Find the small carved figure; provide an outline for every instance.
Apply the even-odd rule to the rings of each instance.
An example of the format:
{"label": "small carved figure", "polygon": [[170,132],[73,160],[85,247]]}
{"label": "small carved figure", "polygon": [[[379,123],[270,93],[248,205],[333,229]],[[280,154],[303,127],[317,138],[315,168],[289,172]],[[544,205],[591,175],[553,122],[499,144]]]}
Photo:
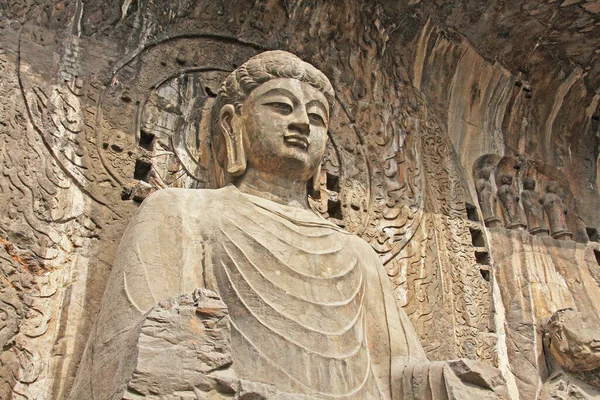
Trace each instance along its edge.
{"label": "small carved figure", "polygon": [[493,227],[500,226],[500,218],[496,215],[497,201],[491,182],[490,184],[490,172],[487,168],[480,172],[480,179],[477,180],[476,187],[478,198],[485,225],[489,227]]}
{"label": "small carved figure", "polygon": [[582,316],[582,314],[572,309],[564,309],[555,312],[546,325],[544,335],[544,349],[546,360],[549,370],[549,377],[540,394],[539,400],[562,399],[600,399],[600,329]]}
{"label": "small carved figure", "polygon": [[522,202],[526,217],[528,229],[531,234],[538,235],[547,235],[549,232],[545,222],[544,211],[542,205],[541,196],[535,190],[536,183],[534,179],[527,177],[523,180],[523,187],[524,189],[521,195]]}
{"label": "small carved figure", "polygon": [[521,219],[522,213],[520,206],[520,199],[517,193],[512,186],[513,178],[507,174],[501,175],[501,182],[502,184],[498,190],[498,197],[502,205],[506,228],[522,230],[526,229],[526,226]]}
{"label": "small carved figure", "polygon": [[566,214],[567,214],[567,210],[563,203],[562,199],[557,194],[557,183],[552,181],[547,184],[547,192],[542,199],[542,204],[550,222],[550,229],[552,237],[556,239],[570,239],[572,235],[568,228]]}

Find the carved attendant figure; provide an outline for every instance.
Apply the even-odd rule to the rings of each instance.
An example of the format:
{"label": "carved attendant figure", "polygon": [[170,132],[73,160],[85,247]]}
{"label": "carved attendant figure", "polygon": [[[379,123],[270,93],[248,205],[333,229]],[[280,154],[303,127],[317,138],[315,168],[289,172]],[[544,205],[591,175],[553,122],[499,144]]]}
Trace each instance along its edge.
{"label": "carved attendant figure", "polygon": [[480,173],[480,179],[477,180],[476,184],[476,188],[478,199],[486,226],[491,227],[500,226],[500,220],[496,214],[497,204],[497,200],[491,183],[490,182],[490,173],[489,169],[483,169]]}
{"label": "carved attendant figure", "polygon": [[550,371],[550,375],[540,394],[539,400],[564,399],[600,399],[600,329],[582,316],[580,312],[570,309],[564,309],[556,312],[549,320],[545,329],[544,348],[547,363]]}
{"label": "carved attendant figure", "polygon": [[537,235],[543,235],[548,234],[549,230],[546,226],[542,203],[540,195],[535,190],[536,183],[534,179],[527,177],[523,181],[523,187],[524,189],[521,195],[523,207],[525,212],[529,233]]}
{"label": "carved attendant figure", "polygon": [[550,224],[550,229],[552,237],[556,239],[570,239],[572,235],[568,228],[566,216],[567,210],[557,192],[557,183],[552,181],[547,184],[547,192],[542,199],[542,203],[548,217]]}
{"label": "carved attendant figure", "polygon": [[502,184],[498,190],[498,196],[502,205],[506,228],[511,229],[525,229],[526,227],[521,218],[520,199],[516,192],[512,187],[513,177],[507,174],[501,175],[501,182]]}
{"label": "carved attendant figure", "polygon": [[[71,397],[75,399],[119,399],[136,367],[136,338],[147,313],[163,300],[202,288],[218,294],[227,308],[231,326],[232,367],[238,380],[276,388],[280,398],[326,399],[460,399],[505,398],[502,378],[494,368],[473,361],[429,362],[405,313],[398,307],[390,283],[374,250],[365,242],[310,211],[307,200],[307,183],[318,175],[325,149],[333,89],[323,73],[289,53],[274,50],[251,58],[228,77],[214,104],[214,152],[230,185],[214,190],[164,189],[148,197],[124,234],[101,306],[101,310]],[[159,382],[161,377],[144,376],[148,382]],[[174,368],[183,368],[179,360],[171,360]],[[154,392],[162,385],[154,383]]]}

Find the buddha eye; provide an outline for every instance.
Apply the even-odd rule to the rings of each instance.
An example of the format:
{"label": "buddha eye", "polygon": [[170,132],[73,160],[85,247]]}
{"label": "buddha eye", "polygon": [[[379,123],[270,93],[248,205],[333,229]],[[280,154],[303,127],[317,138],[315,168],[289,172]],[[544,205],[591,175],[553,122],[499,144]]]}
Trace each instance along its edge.
{"label": "buddha eye", "polygon": [[326,124],[324,119],[321,115],[314,113],[309,113],[309,119],[311,123],[315,125],[324,127]]}
{"label": "buddha eye", "polygon": [[276,112],[282,115],[287,115],[292,114],[293,110],[292,106],[286,103],[278,102],[272,102],[264,104],[274,110]]}

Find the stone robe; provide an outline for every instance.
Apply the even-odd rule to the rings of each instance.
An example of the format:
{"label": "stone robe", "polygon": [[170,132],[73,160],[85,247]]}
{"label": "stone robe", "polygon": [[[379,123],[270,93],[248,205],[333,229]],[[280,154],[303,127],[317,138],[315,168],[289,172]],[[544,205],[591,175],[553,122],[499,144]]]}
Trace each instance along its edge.
{"label": "stone robe", "polygon": [[505,224],[506,228],[512,229],[523,225],[521,215],[521,209],[519,203],[519,199],[515,191],[512,186],[507,184],[503,184],[498,191],[498,196],[500,200],[504,214]]}
{"label": "stone robe", "polygon": [[[464,386],[448,363],[427,361],[409,320],[396,303],[391,285],[375,253],[367,243],[307,210],[282,205],[240,192],[235,186],[215,190],[164,189],[150,196],[142,205],[124,234],[101,306],[96,326],[92,333],[71,395],[74,399],[118,399],[134,369],[136,342],[139,326],[150,309],[164,299],[192,292],[201,287],[217,291],[227,306],[231,320],[233,367],[239,379],[273,385],[279,392],[305,395],[309,398],[364,399],[447,399],[447,385]],[[473,399],[497,398],[489,391],[472,386]]]}
{"label": "stone robe", "polygon": [[567,219],[566,221],[565,209],[561,198],[556,194],[551,192],[547,192],[542,199],[543,206],[548,216],[550,223],[550,230],[552,235],[558,235],[565,232],[568,232]]}
{"label": "stone robe", "polygon": [[492,186],[489,180],[481,178],[477,181],[476,185],[476,189],[481,210],[484,220],[485,221],[497,218],[496,211],[496,201]]}
{"label": "stone robe", "polygon": [[524,190],[521,195],[523,207],[524,209],[527,221],[528,229],[531,233],[535,233],[544,231],[548,232],[544,217],[544,213],[541,202],[541,198],[539,194],[532,190]]}

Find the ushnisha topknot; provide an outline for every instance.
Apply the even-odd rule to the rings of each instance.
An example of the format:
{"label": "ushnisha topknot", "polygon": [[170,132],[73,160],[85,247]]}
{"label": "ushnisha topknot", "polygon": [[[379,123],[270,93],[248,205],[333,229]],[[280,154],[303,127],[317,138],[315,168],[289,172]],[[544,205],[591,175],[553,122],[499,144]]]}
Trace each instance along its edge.
{"label": "ushnisha topknot", "polygon": [[251,58],[230,74],[219,90],[215,104],[217,110],[227,104],[232,104],[239,107],[250,93],[260,85],[270,80],[280,78],[289,78],[308,83],[323,93],[331,108],[334,98],[334,90],[328,78],[318,69],[291,53],[279,50],[262,52]]}

